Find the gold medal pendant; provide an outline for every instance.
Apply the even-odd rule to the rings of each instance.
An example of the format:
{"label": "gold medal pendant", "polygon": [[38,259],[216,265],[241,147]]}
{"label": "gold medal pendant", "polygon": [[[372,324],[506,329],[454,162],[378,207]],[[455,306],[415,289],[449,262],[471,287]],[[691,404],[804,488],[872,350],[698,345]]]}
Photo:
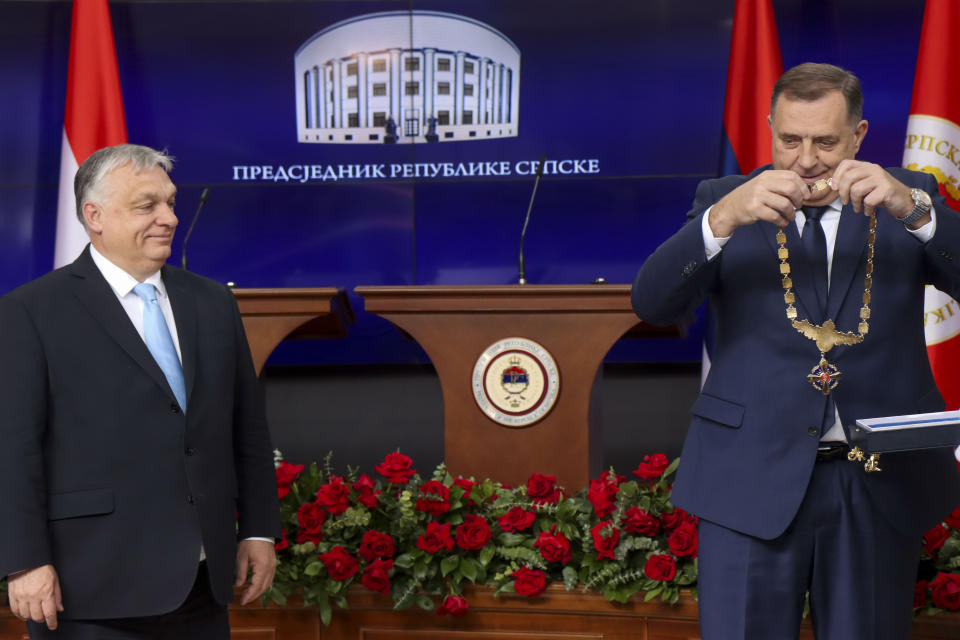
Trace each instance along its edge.
{"label": "gold medal pendant", "polygon": [[838,384],[842,373],[835,365],[827,361],[822,353],[819,363],[811,370],[811,372],[806,378],[814,387],[824,395],[828,395]]}
{"label": "gold medal pendant", "polygon": [[[789,252],[786,246],[786,235],[782,229],[778,230],[776,237],[780,262],[780,271],[786,309],[786,317],[794,329],[807,338],[814,342],[821,355],[819,363],[807,374],[807,379],[816,390],[827,396],[836,388],[842,375],[837,366],[827,361],[825,355],[834,347],[840,345],[854,345],[862,342],[869,329],[870,307],[876,227],[876,215],[871,215],[869,223],[865,278],[859,324],[857,333],[840,331],[832,320],[828,319],[821,324],[815,324],[806,319],[798,319],[789,260]],[[829,183],[822,180],[824,189]]]}

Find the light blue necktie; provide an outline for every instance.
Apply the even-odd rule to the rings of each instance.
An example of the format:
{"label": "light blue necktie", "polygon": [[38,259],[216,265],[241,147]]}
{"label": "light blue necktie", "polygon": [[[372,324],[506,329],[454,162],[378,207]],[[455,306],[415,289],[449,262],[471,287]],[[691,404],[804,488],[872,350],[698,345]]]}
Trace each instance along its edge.
{"label": "light blue necktie", "polygon": [[141,283],[135,286],[133,290],[144,302],[143,313],[144,339],[148,349],[164,374],[182,410],[186,408],[186,396],[183,372],[172,338],[161,308],[157,300],[156,288],[153,284]]}

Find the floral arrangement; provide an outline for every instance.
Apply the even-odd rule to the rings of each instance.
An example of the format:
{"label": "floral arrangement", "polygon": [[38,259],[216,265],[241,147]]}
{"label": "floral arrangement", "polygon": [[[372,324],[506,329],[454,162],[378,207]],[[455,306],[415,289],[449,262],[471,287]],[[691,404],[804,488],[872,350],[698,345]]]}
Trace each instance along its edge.
{"label": "floral arrangement", "polygon": [[941,523],[935,526],[923,535],[923,548],[914,597],[914,610],[932,615],[944,610],[955,611],[960,610],[960,506]]}
{"label": "floral arrangement", "polygon": [[[670,504],[670,479],[678,463],[661,454],[645,456],[630,480],[609,470],[571,497],[552,475],[532,474],[525,485],[514,488],[501,483],[452,476],[441,463],[424,482],[410,458],[395,451],[376,466],[377,480],[348,467],[346,474],[335,474],[330,455],[321,464],[293,465],[276,453],[275,467],[284,536],[276,546],[279,560],[275,582],[263,599],[283,605],[292,594],[300,593],[304,605],[318,607],[324,624],[331,622],[332,605],[347,608],[349,586],[358,580],[367,589],[391,596],[396,610],[416,606],[442,614],[463,616],[470,607],[462,592],[466,583],[492,586],[497,594],[508,592],[535,598],[551,583],[562,583],[567,590],[600,591],[610,601],[625,602],[634,594],[675,604],[681,588],[689,588],[696,597],[697,518]],[[960,506],[950,516],[924,534],[914,601],[915,612],[929,614],[960,610]],[[0,578],[0,594],[6,593],[6,580]]]}
{"label": "floral arrangement", "polygon": [[670,504],[670,478],[677,465],[662,454],[646,456],[629,479],[610,470],[572,496],[551,476],[534,473],[523,486],[511,487],[498,482],[452,476],[441,463],[425,481],[413,466],[413,460],[398,452],[390,453],[375,469],[378,480],[349,468],[343,476],[334,473],[329,455],[322,465],[293,465],[277,453],[276,470],[284,537],[277,545],[279,562],[274,585],[263,598],[282,604],[299,591],[305,605],[318,606],[323,623],[331,620],[333,604],[346,609],[350,585],[358,581],[367,589],[391,596],[396,610],[415,606],[449,615],[465,615],[470,605],[462,593],[466,583],[493,586],[495,594],[514,593],[528,597],[540,596],[551,582],[562,583],[567,590],[599,591],[610,601],[625,602],[637,592],[673,604],[684,587],[696,592],[697,518]]}

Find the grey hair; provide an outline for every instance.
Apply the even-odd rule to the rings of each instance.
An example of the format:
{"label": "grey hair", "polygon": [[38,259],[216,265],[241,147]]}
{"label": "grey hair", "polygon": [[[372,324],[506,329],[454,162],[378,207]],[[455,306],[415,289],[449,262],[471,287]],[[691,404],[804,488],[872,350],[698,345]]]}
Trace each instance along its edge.
{"label": "grey hair", "polygon": [[130,164],[137,173],[144,169],[151,169],[159,166],[168,172],[173,168],[174,158],[163,151],[158,151],[146,146],[131,144],[123,144],[100,149],[89,156],[78,169],[74,179],[74,190],[76,201],[77,218],[86,227],[82,211],[83,203],[100,196],[98,192],[105,177],[116,168]]}
{"label": "grey hair", "polygon": [[808,101],[817,101],[831,91],[839,91],[845,97],[848,121],[855,127],[862,118],[863,96],[860,81],[852,72],[831,64],[803,63],[788,70],[778,79],[773,90],[771,100],[771,116],[773,115],[779,98],[784,95],[793,100]]}

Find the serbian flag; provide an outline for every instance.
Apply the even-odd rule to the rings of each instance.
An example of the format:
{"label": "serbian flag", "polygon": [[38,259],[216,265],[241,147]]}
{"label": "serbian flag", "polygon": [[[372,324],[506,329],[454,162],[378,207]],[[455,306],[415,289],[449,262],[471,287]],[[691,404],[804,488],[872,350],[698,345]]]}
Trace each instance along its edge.
{"label": "serbian flag", "polygon": [[73,261],[87,244],[88,237],[77,217],[73,183],[78,166],[98,148],[127,142],[127,138],[123,106],[111,22],[107,0],[74,0],[62,146],[54,262],[55,268]]}
{"label": "serbian flag", "polygon": [[[955,0],[927,0],[925,9],[903,159],[903,167],[933,174],[938,180],[940,192],[946,197],[948,205],[956,211],[960,211],[960,173],[953,157],[960,147],[960,86],[951,80],[960,62],[960,53],[954,37],[960,28],[960,3]],[[929,285],[926,292],[924,321],[928,354],[937,384],[946,402],[947,410],[960,409],[960,324],[960,303]]]}
{"label": "serbian flag", "polygon": [[724,107],[721,163],[721,175],[745,174],[760,166],[771,162],[772,139],[767,120],[773,88],[783,69],[775,19],[771,0],[736,0]]}
{"label": "serbian flag", "polygon": [[[783,69],[776,24],[771,0],[737,0],[735,5],[725,98],[720,166],[720,175],[745,174],[762,165],[770,163],[772,158],[772,139],[767,120],[773,88]],[[701,385],[705,380],[710,367],[710,354],[712,350],[712,329],[709,313],[705,323]]]}

